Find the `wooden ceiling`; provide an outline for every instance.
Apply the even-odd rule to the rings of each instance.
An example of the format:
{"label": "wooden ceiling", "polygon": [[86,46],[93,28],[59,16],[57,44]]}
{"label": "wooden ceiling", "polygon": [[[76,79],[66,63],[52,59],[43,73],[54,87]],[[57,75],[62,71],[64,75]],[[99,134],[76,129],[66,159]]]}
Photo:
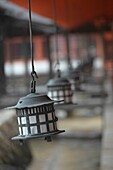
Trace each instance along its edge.
{"label": "wooden ceiling", "polygon": [[[2,33],[6,37],[22,36],[26,36],[29,35],[28,22],[28,11],[24,8],[19,7],[19,6],[6,0],[1,0],[3,1],[0,1],[0,34]],[[35,15],[32,15],[32,21],[33,35],[49,34],[53,34],[55,32],[54,23],[49,19],[44,18],[46,17],[42,17],[36,14],[37,15],[33,14]],[[58,29],[60,30],[59,26]],[[7,1],[7,3],[5,2]]]}
{"label": "wooden ceiling", "polygon": [[[113,0],[56,0],[56,10],[57,22],[58,26],[65,28],[74,29],[83,25],[87,23],[93,23],[97,25],[102,24],[107,21],[104,20],[111,21],[109,22],[113,21]],[[38,14],[44,16],[53,20],[53,10],[54,12],[53,5],[53,0],[31,0],[31,4],[32,10],[35,14]],[[26,9],[28,9],[28,0],[6,0],[12,2]]]}

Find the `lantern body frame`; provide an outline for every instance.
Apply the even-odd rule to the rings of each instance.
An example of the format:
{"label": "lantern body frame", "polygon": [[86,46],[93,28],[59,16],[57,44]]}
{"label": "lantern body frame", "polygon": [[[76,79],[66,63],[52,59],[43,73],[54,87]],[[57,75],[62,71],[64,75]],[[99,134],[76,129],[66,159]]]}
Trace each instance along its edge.
{"label": "lantern body frame", "polygon": [[57,127],[57,123],[56,123],[58,119],[55,115],[54,105],[54,101],[50,99],[47,95],[41,95],[34,93],[35,94],[30,94],[22,98],[21,97],[16,106],[10,107],[12,109],[16,109],[17,120],[18,124],[19,134],[18,136],[11,138],[14,140],[23,140],[32,138],[51,137],[51,136],[65,131],[63,130],[58,130]]}
{"label": "lantern body frame", "polygon": [[65,104],[69,104],[72,103],[72,97],[73,93],[72,92],[70,80],[69,82],[68,80],[64,78],[58,78],[60,77],[53,79],[49,80],[49,82],[47,84],[48,92],[48,96],[53,100],[57,102],[54,103],[58,104],[59,103],[58,101],[60,101],[60,105],[61,103]]}
{"label": "lantern body frame", "polygon": [[71,69],[67,71],[62,75],[66,78],[69,79],[71,83],[71,87],[73,91],[81,91],[81,86],[80,88],[81,84],[81,81],[80,72],[77,68],[76,70]]}

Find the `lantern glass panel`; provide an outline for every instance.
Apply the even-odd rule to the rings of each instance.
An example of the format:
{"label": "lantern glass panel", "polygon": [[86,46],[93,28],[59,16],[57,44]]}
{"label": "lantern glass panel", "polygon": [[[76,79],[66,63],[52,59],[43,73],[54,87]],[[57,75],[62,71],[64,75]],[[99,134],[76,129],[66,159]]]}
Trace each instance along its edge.
{"label": "lantern glass panel", "polygon": [[45,115],[39,115],[39,121],[41,122],[45,122],[46,120]]}
{"label": "lantern glass panel", "polygon": [[53,123],[49,123],[49,129],[50,131],[54,131],[54,128]]}
{"label": "lantern glass panel", "polygon": [[47,127],[44,123],[44,125],[40,125],[41,133],[43,133],[47,132]]}
{"label": "lantern glass panel", "polygon": [[28,135],[28,128],[26,127],[22,127],[23,131],[23,135]]}
{"label": "lantern glass panel", "polygon": [[30,128],[32,136],[33,134],[37,134],[38,133],[37,128],[37,126],[31,126]]}
{"label": "lantern glass panel", "polygon": [[48,95],[51,99],[52,96],[51,91],[49,91],[48,94]]}
{"label": "lantern glass panel", "polygon": [[64,97],[60,97],[60,100],[64,100]]}
{"label": "lantern glass panel", "polygon": [[57,91],[53,91],[53,96],[56,97],[57,97]]}
{"label": "lantern glass panel", "polygon": [[22,132],[20,126],[19,129],[19,134],[22,135]]}
{"label": "lantern glass panel", "polygon": [[18,117],[17,119],[18,121],[19,126],[20,124],[20,117]]}
{"label": "lantern glass panel", "polygon": [[55,122],[54,125],[55,130],[57,130],[57,124]]}
{"label": "lantern glass panel", "polygon": [[53,120],[52,113],[48,113],[48,120]]}
{"label": "lantern glass panel", "polygon": [[66,97],[65,100],[67,104],[69,101],[69,97]]}
{"label": "lantern glass panel", "polygon": [[21,117],[21,122],[22,124],[26,124],[27,122],[26,121],[26,117]]}
{"label": "lantern glass panel", "polygon": [[29,120],[30,124],[36,123],[36,116],[29,116]]}
{"label": "lantern glass panel", "polygon": [[65,95],[69,95],[69,91],[67,89],[65,92]]}
{"label": "lantern glass panel", "polygon": [[53,112],[53,119],[55,119],[55,112]]}
{"label": "lantern glass panel", "polygon": [[61,89],[59,92],[60,97],[61,96],[63,96],[63,91]]}

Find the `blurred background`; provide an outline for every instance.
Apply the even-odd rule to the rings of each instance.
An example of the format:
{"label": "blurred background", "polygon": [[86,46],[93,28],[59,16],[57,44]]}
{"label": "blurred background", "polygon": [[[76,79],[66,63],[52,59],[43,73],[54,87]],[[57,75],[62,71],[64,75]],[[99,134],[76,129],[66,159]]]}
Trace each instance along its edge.
{"label": "blurred background", "polygon": [[[11,137],[18,133],[18,130],[15,111],[4,110],[4,108],[16,104],[19,98],[29,93],[31,77],[31,62],[29,37],[28,10],[28,0],[0,0],[0,110],[0,138],[2,143],[0,147],[0,169],[5,170],[9,169],[13,170],[65,170],[105,170],[113,168],[112,158],[113,148],[111,144],[113,140],[112,135],[112,117],[111,117],[113,98],[113,13],[113,0],[107,0],[93,1],[87,0],[56,0],[56,9],[54,5],[54,0],[31,0],[32,18],[33,44],[33,51],[35,68],[38,75],[38,77],[36,89],[38,93],[47,93],[47,82],[55,76],[57,71],[56,60],[59,59],[61,75],[62,77],[66,75],[70,82],[73,82],[71,76],[73,73],[75,81],[72,85],[73,92],[72,101],[73,104],[69,106],[56,106],[56,115],[58,118],[58,129],[65,129],[66,132],[54,137],[52,142],[47,142],[42,139],[38,140],[36,139],[25,142],[22,146],[17,142],[11,141]],[[76,87],[76,80],[75,78],[79,71],[79,91]],[[72,70],[73,72],[68,75]]]}

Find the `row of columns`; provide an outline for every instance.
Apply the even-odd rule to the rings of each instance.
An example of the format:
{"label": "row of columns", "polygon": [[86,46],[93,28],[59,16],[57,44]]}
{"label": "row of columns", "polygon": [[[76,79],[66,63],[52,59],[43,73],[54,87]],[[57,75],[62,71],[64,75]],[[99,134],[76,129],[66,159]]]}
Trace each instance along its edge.
{"label": "row of columns", "polygon": [[[5,59],[5,55],[4,50],[5,52],[4,41],[3,33],[1,30],[0,43],[0,94],[5,94],[6,81],[5,70],[4,72]],[[46,37],[47,51],[47,55],[49,62],[49,75],[51,79],[53,75],[52,66],[52,61],[51,52],[50,43],[50,39],[51,35],[45,35]],[[65,33],[65,37],[67,50],[67,61],[69,68],[71,65],[70,51],[69,42],[69,34],[67,33]],[[104,51],[104,61],[106,57],[106,55],[105,40],[102,34],[103,47]]]}

